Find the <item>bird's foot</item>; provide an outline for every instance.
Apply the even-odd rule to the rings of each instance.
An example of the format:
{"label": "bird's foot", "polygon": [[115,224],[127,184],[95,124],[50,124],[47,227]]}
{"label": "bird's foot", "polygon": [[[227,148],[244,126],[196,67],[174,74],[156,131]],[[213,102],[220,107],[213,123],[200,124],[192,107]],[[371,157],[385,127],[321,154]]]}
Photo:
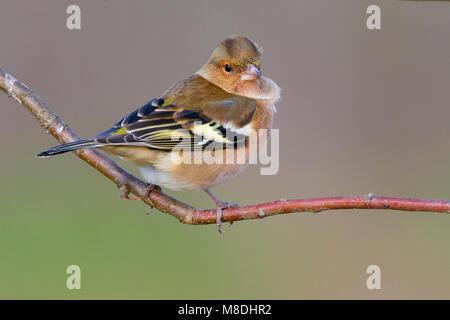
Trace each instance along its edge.
{"label": "bird's foot", "polygon": [[145,193],[144,198],[148,198],[149,197],[151,192],[154,191],[159,191],[157,192],[161,191],[161,187],[157,185],[153,184],[151,184],[149,183],[146,188],[146,192]]}
{"label": "bird's foot", "polygon": [[[145,192],[144,197],[136,196],[131,197],[129,196],[130,192],[126,187],[122,188],[120,188],[120,195],[122,199],[133,200],[140,200],[148,198],[151,192],[155,190],[157,191],[161,191],[161,188],[157,185],[152,184],[148,184]],[[149,209],[147,213],[148,214],[150,214],[152,211],[153,206],[149,205]]]}
{"label": "bird's foot", "polygon": [[[222,233],[221,227],[222,223],[222,218],[223,210],[228,208],[237,207],[238,207],[238,204],[234,203],[230,203],[219,200],[216,203],[216,211],[217,215],[216,219],[216,223],[218,230],[219,233]],[[231,227],[233,222],[230,222],[230,227]]]}
{"label": "bird's foot", "polygon": [[[222,224],[222,214],[224,209],[229,208],[237,207],[239,205],[236,203],[231,203],[223,201],[216,197],[214,193],[212,193],[209,189],[205,189],[205,192],[213,199],[216,204],[216,208],[217,216],[216,220],[217,230],[219,233],[223,233],[221,228]],[[230,225],[231,227],[231,222]]]}
{"label": "bird's foot", "polygon": [[[158,185],[152,184],[148,184],[146,190],[144,198],[149,198],[151,192],[154,191],[161,191],[161,189]],[[151,214],[153,207],[152,205],[149,205],[149,208],[147,212],[147,215]]]}
{"label": "bird's foot", "polygon": [[[238,204],[225,202],[217,198],[210,190],[206,189],[205,191],[214,201],[216,205],[216,210],[217,214],[216,223],[218,230],[219,233],[222,233],[221,228],[222,221],[221,220],[223,212],[224,209],[238,206]],[[230,222],[230,227],[232,223],[233,222]]]}
{"label": "bird's foot", "polygon": [[161,191],[161,188],[157,185],[152,184],[148,184],[145,192],[144,197],[136,196],[130,197],[129,195],[131,192],[125,187],[121,187],[120,190],[120,196],[122,199],[133,200],[141,200],[144,198],[148,198],[151,192],[155,190],[157,191]]}
{"label": "bird's foot", "polygon": [[131,192],[126,188],[120,188],[120,196],[122,199],[131,200],[140,200],[142,199],[138,196],[129,197]]}

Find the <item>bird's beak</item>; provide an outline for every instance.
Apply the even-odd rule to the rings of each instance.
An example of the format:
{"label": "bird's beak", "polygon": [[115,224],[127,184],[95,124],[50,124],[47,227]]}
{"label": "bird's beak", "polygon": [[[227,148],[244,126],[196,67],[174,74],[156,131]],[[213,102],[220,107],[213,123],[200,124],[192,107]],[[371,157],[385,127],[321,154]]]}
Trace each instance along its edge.
{"label": "bird's beak", "polygon": [[241,80],[254,80],[258,78],[261,74],[258,68],[254,65],[253,64],[249,64],[243,71],[243,72],[241,76]]}

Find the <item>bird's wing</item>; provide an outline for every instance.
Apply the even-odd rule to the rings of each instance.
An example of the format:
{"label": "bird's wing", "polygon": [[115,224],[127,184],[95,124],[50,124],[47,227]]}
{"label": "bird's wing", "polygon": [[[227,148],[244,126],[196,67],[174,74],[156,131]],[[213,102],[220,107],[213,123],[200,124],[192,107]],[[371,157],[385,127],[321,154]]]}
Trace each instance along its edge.
{"label": "bird's wing", "polygon": [[[249,119],[246,124],[241,118],[237,129],[233,124],[237,121],[233,114],[240,111],[236,109],[243,101],[230,99],[202,102],[202,107],[175,105],[160,98],[152,100],[142,107],[137,109],[117,122],[113,127],[93,138],[99,145],[132,145],[145,146],[164,151],[169,151],[180,148],[192,150],[201,150],[212,144],[221,145],[226,148],[236,148],[246,144],[248,138],[244,130],[239,130],[249,123],[254,110],[251,112],[251,116],[244,116]],[[212,112],[213,109],[219,110],[216,113]]]}

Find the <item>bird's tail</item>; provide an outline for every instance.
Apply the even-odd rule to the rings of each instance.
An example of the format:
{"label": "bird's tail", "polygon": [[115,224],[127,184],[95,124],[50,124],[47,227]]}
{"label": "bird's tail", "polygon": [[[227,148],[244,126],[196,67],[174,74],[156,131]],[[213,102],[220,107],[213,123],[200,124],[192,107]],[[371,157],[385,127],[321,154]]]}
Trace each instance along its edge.
{"label": "bird's tail", "polygon": [[73,142],[56,146],[48,150],[38,154],[37,157],[46,157],[58,154],[76,150],[80,149],[97,147],[101,145],[102,144],[100,144],[94,140],[81,140]]}

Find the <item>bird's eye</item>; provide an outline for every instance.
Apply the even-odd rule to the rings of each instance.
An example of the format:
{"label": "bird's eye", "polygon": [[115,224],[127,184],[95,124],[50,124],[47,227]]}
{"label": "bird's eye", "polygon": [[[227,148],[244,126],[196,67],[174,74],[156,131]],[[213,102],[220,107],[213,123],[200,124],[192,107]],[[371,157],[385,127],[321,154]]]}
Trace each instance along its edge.
{"label": "bird's eye", "polygon": [[232,71],[232,67],[228,64],[226,64],[225,63],[224,68],[226,72],[231,72]]}

